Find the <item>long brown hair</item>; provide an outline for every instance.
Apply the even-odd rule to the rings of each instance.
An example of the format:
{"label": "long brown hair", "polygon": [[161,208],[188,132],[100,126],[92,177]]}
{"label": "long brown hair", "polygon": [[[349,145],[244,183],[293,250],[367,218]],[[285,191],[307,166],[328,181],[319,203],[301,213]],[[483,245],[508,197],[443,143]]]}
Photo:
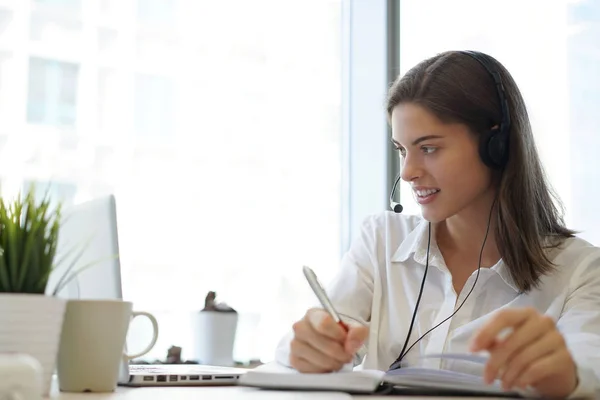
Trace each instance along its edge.
{"label": "long brown hair", "polygon": [[[573,236],[575,232],[565,227],[562,215],[562,205],[547,181],[535,144],[526,107],[522,95],[510,73],[494,58],[486,55],[489,62],[499,74],[505,89],[511,121],[509,133],[509,153],[507,165],[497,174],[498,184],[496,223],[496,239],[498,248],[503,260],[508,267],[513,281],[523,293],[538,285],[540,278],[554,269],[547,249],[559,247],[566,238]],[[476,135],[497,125],[501,120],[501,109],[495,84],[488,71],[469,55],[454,50],[437,55],[421,62],[395,81],[389,90],[387,101],[387,114],[390,119],[394,108],[400,103],[412,103],[425,108],[444,122],[457,122],[465,125]]]}

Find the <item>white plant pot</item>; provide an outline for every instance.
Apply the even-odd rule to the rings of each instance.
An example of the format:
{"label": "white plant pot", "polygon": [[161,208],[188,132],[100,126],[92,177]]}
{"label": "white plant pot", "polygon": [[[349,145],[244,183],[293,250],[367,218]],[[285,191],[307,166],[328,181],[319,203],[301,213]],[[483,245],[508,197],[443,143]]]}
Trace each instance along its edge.
{"label": "white plant pot", "polygon": [[225,312],[201,311],[193,315],[194,349],[194,353],[196,360],[204,364],[220,366],[234,366],[233,354],[238,318],[238,312]]}
{"label": "white plant pot", "polygon": [[43,373],[43,395],[48,396],[49,394],[59,346],[60,337],[66,304],[66,300],[45,295],[0,293],[0,353],[21,353],[28,354],[38,360],[42,367]]}

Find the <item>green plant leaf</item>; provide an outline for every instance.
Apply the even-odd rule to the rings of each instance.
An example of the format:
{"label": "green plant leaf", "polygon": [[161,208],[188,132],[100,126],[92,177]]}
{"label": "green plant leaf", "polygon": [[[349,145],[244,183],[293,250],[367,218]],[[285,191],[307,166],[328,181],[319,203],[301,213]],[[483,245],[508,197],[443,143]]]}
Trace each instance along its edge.
{"label": "green plant leaf", "polygon": [[7,239],[7,229],[6,225],[8,220],[6,206],[3,199],[0,198],[0,245],[2,248],[2,254],[4,269],[7,275],[7,286],[2,291],[8,292],[12,291],[12,278],[10,274],[10,270],[7,264],[7,256],[6,251],[8,242]]}
{"label": "green plant leaf", "polygon": [[60,203],[55,209],[51,209],[51,204],[48,194],[49,187],[41,201],[37,202],[33,183],[28,192],[23,196],[20,192],[16,198],[8,201],[0,196],[0,247],[2,251],[0,255],[0,292],[44,293],[46,288],[48,279],[53,268],[53,263],[58,241],[58,230],[60,215]]}
{"label": "green plant leaf", "polygon": [[[15,200],[6,200],[0,196],[0,292],[16,292],[45,294],[51,273],[56,270],[56,259],[60,229],[63,222],[61,211],[62,206],[59,202],[54,206],[50,199],[50,184],[47,188],[41,201],[36,200],[35,189],[32,183],[26,194],[19,193]],[[75,250],[69,254],[75,257],[59,280],[54,295],[82,271],[98,263],[94,262],[79,268],[75,268],[89,245],[90,238],[80,251]]]}
{"label": "green plant leaf", "polygon": [[15,257],[17,265],[16,268],[19,273],[15,276],[16,282],[16,286],[17,290],[22,291],[22,287],[19,283],[20,268],[21,260],[21,255],[23,254],[24,242],[23,238],[25,229],[22,225],[22,213],[24,204],[19,198],[17,202],[13,203],[13,214],[12,216],[14,225],[15,233],[14,247],[15,249]]}
{"label": "green plant leaf", "polygon": [[[39,253],[37,249],[37,241],[40,238],[37,238],[34,247],[34,249],[31,253],[31,261],[30,265],[29,272],[26,277],[25,289],[29,293],[39,293],[39,284],[41,272],[40,262],[40,258]],[[39,231],[37,235],[40,235]]]}
{"label": "green plant leaf", "polygon": [[[11,287],[9,278],[4,260],[3,254],[0,254],[0,292],[9,292],[11,291]],[[3,249],[1,252],[3,253]]]}
{"label": "green plant leaf", "polygon": [[40,284],[40,290],[45,291],[48,281],[50,275],[52,271],[54,271],[54,264],[53,264],[56,254],[58,239],[59,226],[58,219],[55,219],[52,224],[50,231],[50,235],[57,238],[54,242],[48,243],[44,253],[45,259],[45,263],[49,266],[48,269],[47,274],[43,275]]}
{"label": "green plant leaf", "polygon": [[10,271],[11,283],[13,290],[20,291],[17,280],[18,276],[18,243],[17,228],[14,222],[13,206],[7,215],[8,219],[6,227],[6,247],[4,248],[5,254],[8,252],[8,270]]}
{"label": "green plant leaf", "polygon": [[29,206],[25,215],[25,226],[30,228],[32,231],[28,233],[28,239],[30,239],[34,242],[26,244],[27,254],[23,256],[28,258],[27,272],[25,275],[25,279],[23,285],[24,291],[31,292],[36,283],[37,278],[39,275],[40,264],[39,263],[39,256],[37,250],[37,243],[42,240],[43,232],[43,221],[38,220],[38,211],[35,207]]}
{"label": "green plant leaf", "polygon": [[19,288],[27,287],[26,277],[32,273],[32,269],[37,268],[37,267],[30,264],[30,260],[36,252],[34,248],[36,240],[39,240],[38,231],[42,225],[42,223],[31,215],[33,211],[31,206],[27,206],[26,209],[24,221],[25,233],[25,238],[23,241],[24,245],[21,253],[23,257],[21,265],[18,283]]}

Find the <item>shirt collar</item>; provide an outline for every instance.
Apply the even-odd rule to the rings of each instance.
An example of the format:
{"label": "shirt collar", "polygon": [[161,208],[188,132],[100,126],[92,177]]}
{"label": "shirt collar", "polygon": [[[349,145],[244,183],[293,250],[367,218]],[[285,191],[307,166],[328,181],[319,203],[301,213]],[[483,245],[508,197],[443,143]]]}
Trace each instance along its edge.
{"label": "shirt collar", "polygon": [[514,281],[511,275],[507,265],[506,265],[501,258],[498,263],[491,267],[490,269],[496,272],[510,288],[512,288],[515,292],[520,293],[521,291],[517,286]]}
{"label": "shirt collar", "polygon": [[[425,265],[427,256],[428,226],[429,222],[423,218],[420,223],[407,235],[393,255],[391,259],[392,262],[405,262],[412,254],[415,261],[420,264]],[[429,260],[430,264],[442,269],[447,269],[443,260],[441,253],[438,248],[435,239],[435,224],[432,224],[430,255]],[[511,275],[506,264],[500,259],[495,265],[489,268],[498,274],[508,286],[516,292],[520,292]]]}
{"label": "shirt collar", "polygon": [[428,221],[424,219],[406,236],[390,260],[393,262],[404,262],[414,253],[416,253],[418,249],[426,249],[428,236],[427,234],[428,226]]}
{"label": "shirt collar", "polygon": [[[393,262],[405,262],[412,254],[414,260],[421,265],[426,265],[427,257],[427,248],[429,237],[429,221],[423,219],[417,226],[406,238],[400,245],[390,260]],[[429,264],[444,270],[446,267],[442,256],[437,246],[435,238],[435,225],[431,224],[431,240],[429,252]]]}

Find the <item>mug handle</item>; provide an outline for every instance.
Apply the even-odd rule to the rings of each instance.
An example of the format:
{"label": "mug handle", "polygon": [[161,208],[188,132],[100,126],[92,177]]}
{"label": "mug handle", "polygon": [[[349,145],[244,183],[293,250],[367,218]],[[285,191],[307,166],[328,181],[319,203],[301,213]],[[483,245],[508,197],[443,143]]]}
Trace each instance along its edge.
{"label": "mug handle", "polygon": [[137,358],[142,356],[150,351],[155,345],[158,338],[158,334],[159,330],[157,321],[155,317],[151,314],[147,312],[139,311],[132,311],[132,319],[138,316],[143,316],[148,318],[152,324],[153,328],[153,337],[150,344],[146,348],[140,352],[132,355],[127,354],[123,355],[129,360]]}

